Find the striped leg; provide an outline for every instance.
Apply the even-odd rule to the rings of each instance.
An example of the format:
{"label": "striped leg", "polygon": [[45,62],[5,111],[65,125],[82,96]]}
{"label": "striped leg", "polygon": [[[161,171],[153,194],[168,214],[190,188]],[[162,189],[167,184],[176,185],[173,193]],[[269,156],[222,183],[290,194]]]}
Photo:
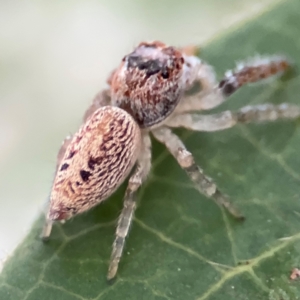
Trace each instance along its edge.
{"label": "striped leg", "polygon": [[182,141],[169,129],[165,127],[163,127],[156,130],[151,131],[156,139],[166,145],[166,146],[170,152],[175,158],[179,164],[186,172],[189,177],[194,183],[196,187],[201,193],[214,200],[217,204],[222,206],[226,208],[235,218],[240,219],[244,219],[243,215],[231,204],[227,196],[223,195],[212,180],[212,179],[205,175],[200,167],[196,164],[192,155],[186,148]]}
{"label": "striped leg", "polygon": [[300,106],[295,105],[293,104],[283,103],[279,105],[267,104],[263,104],[251,106],[246,106],[235,112],[226,111],[216,114],[208,115],[204,115],[189,113],[173,116],[166,124],[167,126],[174,127],[184,127],[196,131],[206,131],[208,132],[222,130],[232,127],[240,123],[257,123],[275,121],[279,119],[283,119],[292,120],[300,117]]}
{"label": "striped leg", "polygon": [[133,175],[130,177],[127,189],[125,193],[124,202],[123,208],[119,219],[116,231],[116,236],[115,240],[113,244],[113,248],[108,272],[107,277],[108,280],[112,280],[116,275],[120,259],[121,258],[125,243],[125,240],[128,234],[130,226],[131,225],[136,207],[136,201],[135,196],[136,192],[148,176],[150,170],[151,164],[151,141],[148,134],[143,137],[143,147],[140,158],[139,158],[137,167]]}
{"label": "striped leg", "polygon": [[[250,59],[243,63],[239,63],[235,70],[226,71],[224,78],[210,90],[205,89],[197,94],[189,96],[185,96],[181,101],[176,109],[176,114],[179,114],[192,111],[208,110],[218,106],[224,102],[237,90],[245,85],[258,82],[262,80],[283,74],[283,72],[292,66],[285,57],[277,56],[272,56],[268,57],[258,57]],[[211,72],[207,73],[207,77],[211,77]],[[203,79],[206,75],[202,73]]]}

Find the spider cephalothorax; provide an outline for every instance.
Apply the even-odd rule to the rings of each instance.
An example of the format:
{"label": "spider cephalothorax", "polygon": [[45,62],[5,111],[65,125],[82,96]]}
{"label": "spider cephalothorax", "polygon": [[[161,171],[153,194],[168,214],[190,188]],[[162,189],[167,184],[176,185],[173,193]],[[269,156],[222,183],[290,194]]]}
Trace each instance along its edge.
{"label": "spider cephalothorax", "polygon": [[182,87],[183,83],[182,80],[184,59],[182,53],[174,47],[169,47],[160,42],[155,42],[151,43],[142,43],[129,54],[124,57],[121,64],[112,76],[111,87],[112,104],[117,106],[125,110],[134,117],[140,127],[150,127],[160,122],[172,113],[179,101],[181,95],[183,91]]}
{"label": "spider cephalothorax", "polygon": [[[50,197],[50,203],[43,235],[44,239],[50,236],[53,220],[64,220],[89,209],[109,197],[125,179],[134,165],[137,165],[130,177],[124,200],[124,206],[118,224],[107,279],[115,278],[125,242],[136,206],[135,193],[146,179],[151,169],[151,146],[150,133],[168,149],[193,182],[198,190],[224,207],[236,218],[244,219],[240,212],[231,205],[227,197],[218,189],[216,184],[205,174],[195,162],[193,157],[179,137],[172,132],[170,128],[181,127],[197,131],[215,131],[227,129],[241,123],[272,121],[282,118],[293,119],[300,117],[300,106],[284,103],[280,105],[266,104],[244,107],[235,112],[227,111],[216,114],[202,115],[194,111],[209,110],[226,101],[231,94],[244,85],[275,75],[279,75],[289,67],[289,62],[282,56],[258,57],[239,64],[235,70],[227,72],[221,81],[217,82],[213,68],[195,56],[186,54],[182,51],[159,42],[142,43],[131,53],[124,58],[109,80],[110,87],[98,94],[84,116],[84,123],[74,136],[65,140],[58,154],[56,173]],[[198,81],[203,89],[194,95],[186,95],[185,92]]]}

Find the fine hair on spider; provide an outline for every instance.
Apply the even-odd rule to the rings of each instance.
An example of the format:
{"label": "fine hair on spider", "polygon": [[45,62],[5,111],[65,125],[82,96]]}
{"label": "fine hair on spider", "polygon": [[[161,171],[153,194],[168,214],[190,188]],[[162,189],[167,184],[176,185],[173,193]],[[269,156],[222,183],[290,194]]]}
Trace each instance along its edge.
{"label": "fine hair on spider", "polygon": [[[125,193],[123,208],[119,218],[107,277],[109,281],[116,276],[119,263],[136,207],[136,192],[146,179],[151,169],[151,145],[150,132],[154,138],[163,143],[200,192],[220,205],[236,218],[242,220],[243,216],[230,202],[227,196],[221,192],[214,181],[206,175],[196,163],[192,155],[178,136],[173,133],[171,128],[182,127],[196,131],[217,131],[226,129],[242,123],[274,121],[280,119],[297,119],[300,115],[300,107],[292,104],[284,103],[279,105],[263,104],[244,107],[236,111],[225,111],[216,114],[202,115],[198,112],[212,109],[223,103],[236,91],[244,85],[282,74],[290,67],[289,61],[283,56],[274,56],[256,57],[239,64],[237,68],[226,72],[222,80],[218,82],[213,67],[201,60],[189,51],[169,46],[159,41],[141,43],[130,53],[123,58],[118,68],[113,71],[108,80],[109,87],[98,94],[84,116],[83,124],[75,135],[65,139],[58,154],[56,172],[51,192],[49,205],[42,236],[44,240],[50,236],[53,222],[66,220],[97,205],[109,197],[120,185],[134,168]],[[196,83],[200,83],[201,90],[193,95],[185,93]]]}

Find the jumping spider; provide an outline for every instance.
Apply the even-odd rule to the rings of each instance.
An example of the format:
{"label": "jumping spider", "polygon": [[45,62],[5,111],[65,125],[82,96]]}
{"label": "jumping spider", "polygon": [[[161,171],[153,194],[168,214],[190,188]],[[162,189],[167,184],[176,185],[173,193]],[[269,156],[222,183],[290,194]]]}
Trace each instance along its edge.
{"label": "jumping spider", "polygon": [[[217,114],[203,115],[193,112],[216,108],[238,89],[248,83],[252,83],[272,76],[281,74],[291,66],[286,58],[281,56],[257,57],[239,64],[235,70],[227,72],[221,81],[217,82],[213,68],[195,56],[185,53],[184,49],[170,47],[161,42],[156,41],[150,43],[144,42],[140,44],[129,54],[124,57],[120,65],[111,75],[108,81],[110,88],[98,94],[84,116],[84,123],[74,136],[65,139],[58,155],[56,174],[51,192],[49,208],[42,238],[49,238],[54,221],[66,220],[93,207],[106,199],[120,186],[135,165],[135,169],[130,177],[124,200],[124,206],[118,222],[107,278],[111,279],[115,277],[136,206],[135,193],[148,176],[151,166],[151,146],[150,133],[160,142],[164,144],[193,182],[198,190],[224,207],[236,218],[243,219],[242,215],[195,162],[193,157],[178,136],[174,134],[170,128],[182,127],[197,131],[215,131],[227,129],[241,123],[272,121],[283,118],[294,119],[300,117],[300,107],[290,104],[273,105],[269,104],[246,106],[235,112],[225,111]],[[193,95],[185,94],[195,83],[200,83],[201,91]]]}

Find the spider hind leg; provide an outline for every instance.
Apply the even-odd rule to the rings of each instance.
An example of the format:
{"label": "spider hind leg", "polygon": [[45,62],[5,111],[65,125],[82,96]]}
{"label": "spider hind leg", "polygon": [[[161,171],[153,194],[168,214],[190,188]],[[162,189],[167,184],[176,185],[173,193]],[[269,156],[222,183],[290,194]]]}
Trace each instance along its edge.
{"label": "spider hind leg", "polygon": [[217,186],[212,179],[205,175],[202,169],[195,163],[193,155],[187,150],[183,143],[178,136],[174,134],[171,130],[165,127],[160,128],[153,131],[154,137],[159,141],[164,144],[180,165],[182,169],[184,169],[191,180],[195,185],[199,192],[203,194],[209,198],[214,200],[217,204],[223,207],[235,218],[240,220],[244,220],[245,218],[234,205],[230,203],[229,198],[220,191]]}

